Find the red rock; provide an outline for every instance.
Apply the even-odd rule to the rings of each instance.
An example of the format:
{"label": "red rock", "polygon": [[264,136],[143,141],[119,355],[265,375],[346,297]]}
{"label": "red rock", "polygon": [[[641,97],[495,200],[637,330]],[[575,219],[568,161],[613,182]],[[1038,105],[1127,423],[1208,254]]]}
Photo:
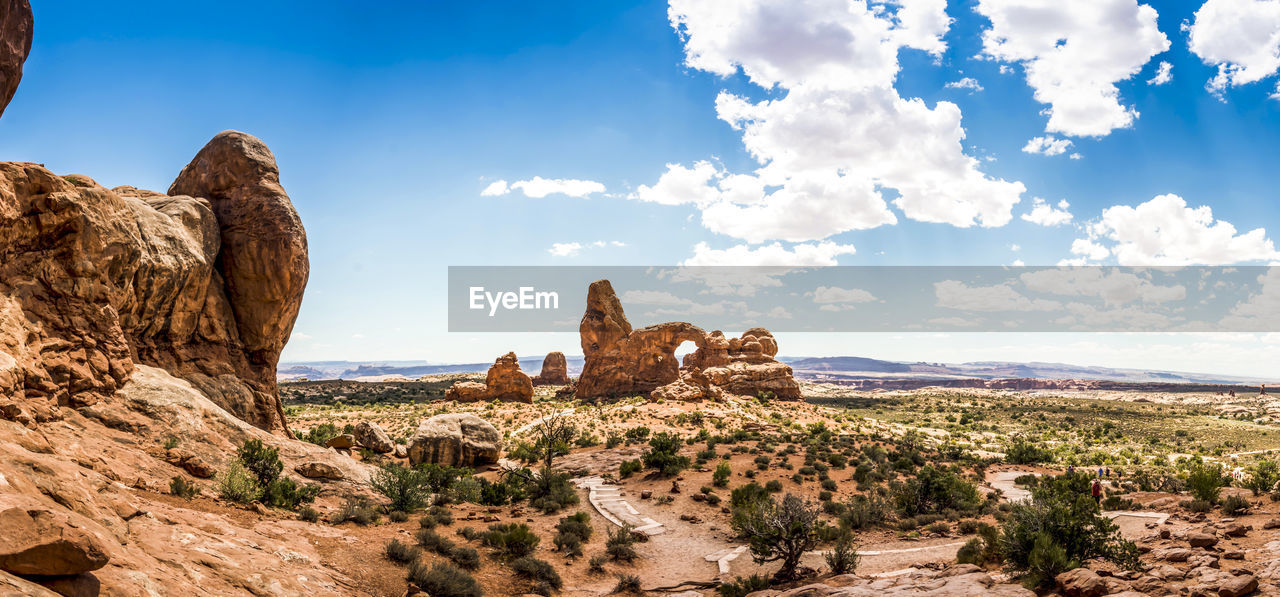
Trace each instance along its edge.
{"label": "red rock", "polygon": [[457,382],[445,392],[445,399],[467,402],[498,400],[508,402],[532,403],[533,384],[531,379],[520,369],[518,359],[514,352],[510,352],[497,359],[487,372],[485,383],[469,382]]}
{"label": "red rock", "polygon": [[561,352],[552,352],[547,354],[543,361],[540,373],[532,378],[532,382],[534,386],[550,385],[565,385],[570,383],[565,355]]}
{"label": "red rock", "polygon": [[1109,592],[1103,578],[1087,568],[1077,568],[1057,575],[1055,579],[1062,593],[1068,597],[1099,597]]}
{"label": "red rock", "polygon": [[96,536],[75,525],[64,513],[48,510],[10,508],[0,512],[0,529],[4,530],[5,540],[0,543],[0,570],[21,575],[74,575],[103,568],[109,558],[103,544]]}
{"label": "red rock", "polygon": [[28,0],[0,0],[0,115],[14,96],[22,76],[23,65],[31,49],[33,37],[33,17],[31,8]]}
{"label": "red rock", "polygon": [[1252,575],[1242,575],[1233,577],[1224,581],[1218,588],[1217,594],[1221,597],[1241,597],[1249,594],[1258,589],[1258,579]]}

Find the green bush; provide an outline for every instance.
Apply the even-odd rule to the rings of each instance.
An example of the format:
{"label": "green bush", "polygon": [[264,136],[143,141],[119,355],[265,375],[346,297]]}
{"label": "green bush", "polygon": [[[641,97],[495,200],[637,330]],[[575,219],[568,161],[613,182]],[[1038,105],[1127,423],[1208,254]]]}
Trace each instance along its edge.
{"label": "green bush", "polygon": [[453,542],[430,529],[420,529],[415,536],[417,543],[423,548],[438,554],[447,556],[454,550],[455,546]]}
{"label": "green bush", "polygon": [[320,486],[313,484],[299,486],[290,478],[278,478],[269,483],[263,493],[262,500],[271,507],[293,510],[301,505],[313,502],[320,492]]}
{"label": "green bush", "polygon": [[190,501],[200,493],[198,486],[182,477],[176,476],[171,479],[170,488],[170,494]]}
{"label": "green bush", "polygon": [[845,513],[840,516],[840,523],[848,528],[861,530],[873,527],[884,523],[890,517],[891,509],[886,500],[877,494],[854,496],[846,505]]}
{"label": "green bush", "polygon": [[754,559],[757,563],[778,561],[782,563],[774,578],[788,580],[794,578],[796,569],[804,552],[811,550],[818,542],[816,524],[819,514],[817,507],[794,495],[788,494],[779,502],[769,498],[748,503],[736,508],[732,515],[731,524],[734,530],[747,539]]}
{"label": "green bush", "polygon": [[323,423],[308,430],[306,434],[299,437],[299,439],[324,447],[327,442],[341,434],[336,426],[331,423]]}
{"label": "green bush", "polygon": [[929,513],[936,514],[949,509],[967,512],[976,511],[982,500],[975,486],[954,472],[935,468],[927,465],[920,469],[915,477],[903,483],[895,483],[892,488],[896,511],[903,516],[912,516]]}
{"label": "green bush", "polygon": [[279,458],[277,448],[264,446],[263,441],[256,439],[245,441],[237,453],[239,460],[250,473],[254,475],[260,487],[266,487],[278,478],[283,469],[283,465]]}
{"label": "green bush", "polygon": [[1273,491],[1280,480],[1280,468],[1275,460],[1264,460],[1257,463],[1250,471],[1250,478],[1244,483],[1244,487],[1250,489],[1254,496]]}
{"label": "green bush", "polygon": [[607,560],[603,554],[591,557],[588,564],[588,572],[595,574],[599,574],[605,572],[604,565]]}
{"label": "green bush", "polygon": [[330,520],[331,524],[339,524],[350,521],[363,526],[376,522],[380,517],[378,511],[370,505],[367,499],[361,496],[351,496],[346,498],[338,511],[333,514]]}
{"label": "green bush", "polygon": [[556,526],[557,534],[553,540],[557,550],[571,557],[578,557],[582,555],[582,544],[586,543],[591,537],[593,530],[590,524],[590,516],[584,512],[578,512],[573,515],[562,518]]}
{"label": "green bush", "polygon": [[991,525],[984,523],[979,523],[977,529],[978,536],[969,540],[957,553],[957,563],[984,566],[990,564],[995,564],[1001,562],[999,531]]}
{"label": "green bush", "polygon": [[258,499],[261,490],[256,479],[239,460],[231,462],[227,469],[218,477],[218,489],[220,497],[239,503],[248,503]]}
{"label": "green bush", "polygon": [[570,476],[566,473],[557,472],[544,467],[538,475],[532,477],[526,487],[531,506],[547,514],[554,513],[564,508],[578,504],[580,497],[570,481]]}
{"label": "green bush", "polygon": [[610,560],[628,562],[635,560],[638,556],[633,546],[635,539],[632,530],[630,526],[624,526],[615,530],[611,530],[606,541],[606,549],[605,554]]}
{"label": "green bush", "polygon": [[853,544],[851,531],[845,530],[837,538],[831,550],[824,554],[824,558],[832,574],[838,575],[852,573],[856,570],[859,559],[856,549]]}
{"label": "green bush", "polygon": [[1027,464],[1048,463],[1053,461],[1053,453],[1047,449],[1029,441],[1021,436],[1014,439],[1006,448],[1005,461],[1012,464]]}
{"label": "green bush", "polygon": [[627,478],[643,469],[643,463],[639,460],[629,460],[621,463],[619,473],[620,478]]}
{"label": "green bush", "polygon": [[731,468],[729,462],[720,462],[716,467],[713,473],[712,479],[714,487],[727,487],[731,473]]}
{"label": "green bush", "polygon": [[1230,495],[1222,500],[1221,505],[1223,512],[1229,516],[1238,516],[1248,511],[1253,505],[1246,499],[1237,495]]}
{"label": "green bush", "polygon": [[1056,576],[1063,572],[1079,567],[1079,561],[1070,559],[1063,547],[1059,546],[1049,534],[1045,532],[1036,533],[1032,548],[1027,557],[1028,566],[1024,585],[1030,588],[1048,588],[1053,586]]}
{"label": "green bush", "polygon": [[386,545],[384,553],[389,560],[399,563],[407,563],[413,561],[418,558],[419,552],[418,548],[402,543],[397,539],[393,539]]}
{"label": "green bush", "polygon": [[674,476],[690,466],[690,458],[678,454],[684,443],[678,436],[672,433],[663,432],[655,435],[649,440],[650,450],[643,455],[643,461],[646,468],[654,469],[664,476]]}
{"label": "green bush", "polygon": [[767,482],[764,489],[770,493],[777,493],[782,491],[783,489],[781,482],[775,479]]}
{"label": "green bush", "polygon": [[305,506],[298,510],[298,518],[303,521],[313,523],[318,521],[320,517],[320,512],[309,506]]}
{"label": "green bush", "polygon": [[394,463],[386,463],[379,467],[370,477],[370,486],[391,501],[391,509],[405,512],[412,512],[426,505],[431,493],[427,473],[421,470],[402,466]]}
{"label": "green bush", "polygon": [[1195,499],[1205,501],[1211,504],[1217,504],[1221,488],[1228,484],[1222,473],[1220,466],[1201,463],[1195,463],[1188,469],[1187,482],[1187,487]]}
{"label": "green bush", "polygon": [[483,593],[477,581],[468,573],[448,563],[438,562],[434,564],[429,568],[420,561],[415,561],[410,567],[408,581],[433,597],[481,597]]}
{"label": "green bush", "polygon": [[611,593],[618,594],[638,594],[642,592],[642,588],[641,581],[638,576],[632,574],[620,573],[616,575],[617,582]]}
{"label": "green bush", "polygon": [[551,564],[539,559],[529,556],[516,559],[510,563],[511,568],[517,575],[531,580],[540,585],[544,585],[556,590],[560,589],[563,585],[562,579]]}
{"label": "green bush", "polygon": [[483,544],[498,551],[501,556],[512,559],[526,556],[534,552],[541,539],[525,523],[498,523],[490,526],[488,532],[484,534],[482,540]]}
{"label": "green bush", "polygon": [[448,558],[456,565],[466,570],[474,570],[478,568],[480,564],[480,557],[478,552],[473,548],[465,546],[457,546],[448,554]]}
{"label": "green bush", "polygon": [[770,588],[770,582],[768,577],[759,574],[746,577],[738,577],[733,581],[724,583],[717,587],[717,591],[720,597],[745,597],[749,594],[754,592],[766,590]]}
{"label": "green bush", "polygon": [[[1031,572],[1031,553],[1042,536],[1062,551],[1065,562],[1080,562],[1090,559],[1103,559],[1128,568],[1138,566],[1138,553],[1135,545],[1121,537],[1117,525],[1101,513],[1101,509],[1090,493],[1092,478],[1088,474],[1078,472],[1044,479],[1032,491],[1031,500],[1013,504],[1003,525],[1000,540],[1000,551],[1007,565],[1016,571]],[[1042,564],[1056,559],[1050,557],[1051,553],[1041,550]]]}

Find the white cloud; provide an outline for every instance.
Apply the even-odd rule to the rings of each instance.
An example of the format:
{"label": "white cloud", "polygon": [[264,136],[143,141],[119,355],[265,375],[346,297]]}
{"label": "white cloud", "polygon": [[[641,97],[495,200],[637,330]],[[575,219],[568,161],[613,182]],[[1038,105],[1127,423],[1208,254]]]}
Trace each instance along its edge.
{"label": "white cloud", "polygon": [[854,288],[848,288],[819,286],[812,293],[814,302],[820,304],[851,303],[861,303],[874,302],[877,298],[865,290]]}
{"label": "white cloud", "polygon": [[559,257],[572,257],[578,255],[582,248],[581,244],[577,242],[572,242],[568,243],[554,243],[548,251],[551,255]]}
{"label": "white cloud", "polygon": [[1058,201],[1057,208],[1045,202],[1042,198],[1036,197],[1033,201],[1033,208],[1031,212],[1021,215],[1021,219],[1042,226],[1056,226],[1069,223],[1073,218],[1072,214],[1068,211],[1069,203],[1065,200]]}
{"label": "white cloud", "polygon": [[947,280],[933,284],[938,307],[970,311],[988,312],[1011,311],[1050,311],[1062,308],[1062,304],[1056,301],[1041,299],[1031,299],[1019,293],[1006,283],[989,286],[968,286],[962,282],[954,280]]}
{"label": "white cloud", "polygon": [[1172,79],[1172,64],[1166,61],[1161,61],[1154,76],[1148,80],[1148,84],[1157,86],[1169,83]]}
{"label": "white cloud", "polygon": [[507,194],[510,191],[506,180],[500,179],[486,186],[481,192],[481,196],[499,196]]}
{"label": "white cloud", "polygon": [[[1100,268],[1062,269],[1039,270],[1019,275],[1020,279],[1030,291],[1067,296],[1101,297],[1107,306],[1117,306],[1136,301],[1153,304],[1184,300],[1187,294],[1185,286],[1156,284],[1134,272],[1111,268]],[[1103,259],[1106,255],[1105,250],[1097,259]]]}
{"label": "white cloud", "polygon": [[1022,149],[1023,153],[1042,154],[1048,156],[1060,155],[1066,152],[1073,144],[1071,140],[1059,138],[1049,135],[1045,136],[1032,137]]}
{"label": "white cloud", "polygon": [[853,246],[839,244],[829,241],[818,243],[794,244],[789,250],[777,242],[753,248],[747,245],[738,245],[725,249],[713,249],[704,242],[698,243],[694,248],[694,255],[686,260],[680,265],[689,266],[713,266],[724,265],[747,266],[823,266],[836,265],[838,256],[856,253]]}
{"label": "white cloud", "polygon": [[1115,129],[1129,127],[1138,114],[1132,107],[1121,104],[1116,83],[1134,77],[1153,56],[1168,50],[1171,42],[1158,30],[1156,9],[1133,0],[1091,0],[1087,2],[1045,2],[1041,0],[980,0],[976,10],[991,20],[992,26],[983,33],[983,50],[986,55],[1001,61],[1022,64],[1036,100],[1049,106],[1046,131],[1073,136],[1105,136]]}
{"label": "white cloud", "polygon": [[1081,256],[1086,260],[1098,261],[1104,259],[1109,256],[1110,252],[1105,246],[1087,239],[1077,239],[1073,241],[1070,251],[1072,254]]}
{"label": "white cloud", "polygon": [[1280,259],[1272,241],[1267,238],[1265,229],[1260,227],[1240,235],[1231,223],[1214,219],[1210,206],[1190,208],[1180,196],[1166,193],[1134,207],[1119,205],[1105,209],[1099,222],[1090,226],[1089,233],[1094,239],[1111,241],[1110,253],[1114,254],[1119,265],[1219,265]]}
{"label": "white cloud", "polygon": [[519,189],[529,198],[542,198],[552,194],[561,194],[573,197],[585,197],[594,193],[603,193],[606,189],[602,183],[587,180],[567,179],[545,179],[537,175],[533,179],[518,181],[510,185],[511,190]]}
{"label": "white cloud", "polygon": [[971,92],[980,92],[984,90],[984,87],[975,79],[971,77],[965,77],[956,81],[948,82],[945,86],[946,88],[957,89],[966,89]]}
{"label": "white cloud", "polygon": [[942,38],[950,25],[943,0],[901,0],[870,8],[865,3],[840,0],[712,0],[671,0],[667,16],[684,43],[687,66],[727,77],[740,71],[754,84],[781,92],[761,102],[723,91],[716,100],[717,116],[741,132],[744,146],[761,167],[750,173],[728,173],[705,161],[689,166],[671,165],[655,185],[639,187],[632,198],[659,203],[692,205],[701,211],[703,225],[711,231],[754,242],[765,240],[811,242],[844,232],[897,223],[880,189],[892,189],[898,195],[892,202],[910,219],[966,226],[1001,226],[1008,222],[1025,186],[988,177],[978,169],[978,161],[964,152],[960,109],[950,102],[939,102],[931,108],[921,100],[902,98],[894,88],[900,48],[913,48],[940,55],[945,48]]}
{"label": "white cloud", "polygon": [[1273,75],[1280,67],[1280,2],[1273,0],[1208,0],[1195,12],[1194,21],[1188,28],[1188,48],[1206,64],[1218,67],[1218,74],[1206,84],[1208,89],[1220,97],[1226,88],[1260,81]]}

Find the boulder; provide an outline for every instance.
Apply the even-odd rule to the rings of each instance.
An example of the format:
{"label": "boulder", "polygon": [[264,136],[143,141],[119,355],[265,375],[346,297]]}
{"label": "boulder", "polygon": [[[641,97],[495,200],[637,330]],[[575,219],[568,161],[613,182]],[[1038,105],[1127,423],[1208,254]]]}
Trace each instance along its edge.
{"label": "boulder", "polygon": [[0,116],[13,97],[21,80],[23,65],[30,52],[33,38],[33,14],[28,0],[0,0]]}
{"label": "boulder", "polygon": [[1227,525],[1223,532],[1224,535],[1230,537],[1242,537],[1248,534],[1248,533],[1253,527],[1239,523],[1232,523]]}
{"label": "boulder", "polygon": [[1077,568],[1057,575],[1055,579],[1061,592],[1068,597],[1099,597],[1108,593],[1107,586],[1105,580],[1094,572],[1086,568]]}
{"label": "boulder", "polygon": [[16,597],[20,596],[27,597],[59,597],[59,594],[39,585],[19,577],[0,571],[0,595]]}
{"label": "boulder", "polygon": [[476,382],[457,382],[446,391],[444,398],[461,402],[489,401],[493,400],[528,403],[532,403],[533,389],[532,380],[520,369],[518,359],[514,352],[510,352],[497,359],[487,372],[486,380],[483,384]]}
{"label": "boulder", "polygon": [[166,451],[166,461],[181,468],[193,476],[199,478],[211,478],[215,473],[214,468],[203,459],[189,451],[181,448],[173,448]]}
{"label": "boulder", "polygon": [[502,437],[495,427],[477,416],[465,413],[439,415],[423,421],[409,441],[407,452],[411,464],[416,465],[423,463],[472,467],[496,462],[499,456]]}
{"label": "boulder", "polygon": [[284,433],[284,417],[275,381],[276,362],[295,320],[307,274],[306,235],[279,182],[275,161],[261,140],[230,130],[215,137],[181,173],[167,195],[125,187],[108,190],[84,175],[57,176],[37,164],[0,163],[0,397],[0,414],[9,419],[36,422],[60,417],[59,407],[87,407],[117,391],[141,364],[157,366],[189,381],[221,407],[259,428]]}
{"label": "boulder", "polygon": [[1241,597],[1249,594],[1258,589],[1258,580],[1254,575],[1244,574],[1246,575],[1235,576],[1225,580],[1218,587],[1217,594],[1221,597]]}
{"label": "boulder", "polygon": [[312,479],[339,480],[343,480],[344,476],[341,470],[330,464],[318,461],[306,461],[298,464],[294,468],[295,472],[304,477]]}
{"label": "boulder", "polygon": [[15,508],[0,511],[0,529],[4,529],[5,540],[0,542],[0,570],[15,574],[49,576],[78,574],[103,568],[109,558],[104,545],[95,535],[74,524],[66,514],[51,510]]}
{"label": "boulder", "polygon": [[534,386],[551,385],[566,385],[571,381],[568,375],[567,361],[563,352],[551,352],[544,357],[540,373],[531,379]]}
{"label": "boulder", "polygon": [[1206,548],[1214,546],[1218,543],[1218,538],[1212,534],[1204,532],[1191,532],[1186,535],[1186,540],[1191,547],[1198,548]]}
{"label": "boulder", "polygon": [[349,450],[355,447],[356,444],[354,435],[350,434],[341,434],[326,441],[326,447],[342,450]]}
{"label": "boulder", "polygon": [[395,444],[391,440],[387,434],[375,423],[367,421],[363,421],[355,426],[353,434],[356,444],[377,453],[383,454],[392,452],[395,448]]}

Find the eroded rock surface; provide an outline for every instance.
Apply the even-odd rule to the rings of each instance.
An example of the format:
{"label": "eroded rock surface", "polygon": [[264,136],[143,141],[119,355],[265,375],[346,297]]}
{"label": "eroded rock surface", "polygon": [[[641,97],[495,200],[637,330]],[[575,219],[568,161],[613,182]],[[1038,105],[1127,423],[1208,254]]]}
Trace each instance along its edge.
{"label": "eroded rock surface", "polygon": [[518,359],[514,352],[510,352],[498,358],[488,371],[485,383],[471,382],[457,382],[446,391],[445,399],[469,402],[497,400],[501,401],[531,403],[533,394],[533,381],[520,368]]}
{"label": "eroded rock surface", "polygon": [[863,577],[849,574],[830,577],[820,582],[781,592],[771,590],[752,593],[748,597],[876,597],[903,595],[941,597],[997,596],[1010,597],[1035,597],[1035,593],[1017,584],[999,583],[989,574],[974,565],[957,565],[941,571],[913,570],[903,574],[881,578]]}
{"label": "eroded rock surface", "polygon": [[284,418],[275,383],[275,365],[296,317],[308,273],[305,232],[279,182],[275,161],[261,140],[230,130],[216,136],[183,171],[167,195],[128,187],[106,189],[84,175],[59,176],[34,163],[0,163],[0,416],[26,424],[58,418],[59,407],[91,405],[121,389],[139,363],[158,366],[190,381],[224,409],[265,430],[284,431]]}
{"label": "eroded rock surface", "polygon": [[[718,398],[723,392],[754,397],[766,392],[776,398],[792,400],[800,398],[799,387],[789,366],[774,360],[779,348],[771,333],[762,328],[753,328],[738,338],[726,339],[721,331],[708,332],[686,322],[670,322],[633,330],[613,288],[608,280],[599,280],[589,286],[586,311],[580,324],[580,340],[585,359],[583,371],[573,387],[579,397],[588,399],[618,397],[636,394],[649,394],[653,399],[697,400]],[[683,342],[693,342],[698,348],[684,358],[683,368],[674,353]]]}
{"label": "eroded rock surface", "polygon": [[532,378],[532,382],[534,386],[550,385],[564,385],[570,383],[566,357],[562,352],[552,352],[547,354],[543,361],[540,373]]}
{"label": "eroded rock surface", "polygon": [[465,413],[439,415],[423,421],[408,443],[407,452],[411,465],[425,463],[473,467],[478,465],[495,463],[500,455],[502,436],[493,425],[474,415]]}
{"label": "eroded rock surface", "polygon": [[30,52],[33,39],[33,17],[31,8],[28,0],[0,0],[0,116],[14,96],[22,76],[23,65]]}

